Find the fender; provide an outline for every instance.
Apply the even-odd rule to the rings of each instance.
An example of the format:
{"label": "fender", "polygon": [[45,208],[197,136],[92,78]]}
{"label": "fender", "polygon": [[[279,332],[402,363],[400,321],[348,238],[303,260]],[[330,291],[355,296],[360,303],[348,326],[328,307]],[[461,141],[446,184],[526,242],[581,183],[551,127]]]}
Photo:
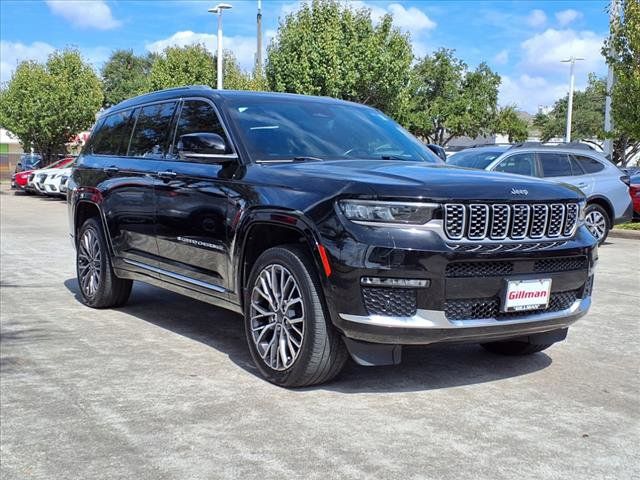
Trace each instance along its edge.
{"label": "fender", "polygon": [[77,223],[77,218],[78,206],[84,203],[93,205],[97,208],[105,234],[105,238],[111,258],[115,254],[111,242],[111,237],[105,215],[101,207],[103,198],[101,191],[99,189],[92,187],[78,187],[73,193],[73,229],[74,245],[76,244],[77,230],[81,227]]}
{"label": "fender", "polygon": [[592,203],[595,201],[606,203],[606,207],[611,218],[610,219],[612,226],[615,221],[615,210],[613,206],[609,200],[605,197],[598,194],[587,197],[587,203]]}
{"label": "fender", "polygon": [[[282,226],[297,231],[305,239],[310,249],[315,266],[318,272],[324,272],[323,261],[318,248],[321,244],[319,234],[310,220],[300,211],[275,208],[259,209],[252,210],[244,214],[240,224],[237,228],[231,249],[233,255],[231,259],[234,270],[235,281],[231,280],[236,286],[236,290],[241,307],[244,302],[243,292],[245,276],[243,271],[246,248],[246,243],[252,228],[258,225],[270,224]],[[319,279],[324,291],[326,291],[327,283],[327,276],[320,274]]]}

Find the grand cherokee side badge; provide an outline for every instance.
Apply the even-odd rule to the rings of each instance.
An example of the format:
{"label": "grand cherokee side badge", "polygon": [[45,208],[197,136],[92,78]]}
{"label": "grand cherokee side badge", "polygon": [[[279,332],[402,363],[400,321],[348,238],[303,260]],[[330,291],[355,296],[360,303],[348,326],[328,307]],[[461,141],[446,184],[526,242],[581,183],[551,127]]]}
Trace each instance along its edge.
{"label": "grand cherokee side badge", "polygon": [[512,188],[511,190],[511,194],[514,195],[528,195],[528,190],[524,189],[520,189]]}

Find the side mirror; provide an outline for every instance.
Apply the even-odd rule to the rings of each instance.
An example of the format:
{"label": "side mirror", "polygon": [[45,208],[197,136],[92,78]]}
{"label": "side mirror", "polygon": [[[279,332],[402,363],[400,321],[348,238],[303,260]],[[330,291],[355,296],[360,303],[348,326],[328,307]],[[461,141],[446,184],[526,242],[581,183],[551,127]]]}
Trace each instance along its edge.
{"label": "side mirror", "polygon": [[180,136],[177,145],[177,151],[180,158],[209,158],[213,159],[222,155],[229,155],[231,152],[224,138],[218,134],[207,132],[198,132]]}

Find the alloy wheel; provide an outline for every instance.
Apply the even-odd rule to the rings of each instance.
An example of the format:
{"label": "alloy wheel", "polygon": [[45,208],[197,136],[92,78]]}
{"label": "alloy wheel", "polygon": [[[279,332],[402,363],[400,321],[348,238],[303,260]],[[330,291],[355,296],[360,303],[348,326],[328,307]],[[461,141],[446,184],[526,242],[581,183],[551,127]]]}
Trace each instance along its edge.
{"label": "alloy wheel", "polygon": [[81,288],[86,296],[93,297],[98,290],[100,285],[101,267],[101,254],[99,240],[95,232],[88,228],[83,234],[78,245],[78,276]]}
{"label": "alloy wheel", "polygon": [[604,236],[606,232],[607,228],[607,221],[605,217],[597,210],[592,210],[594,211],[588,212],[585,218],[585,223],[587,228],[590,232],[597,240],[601,240]]}
{"label": "alloy wheel", "polygon": [[250,316],[251,335],[258,354],[267,366],[274,370],[280,371],[285,370],[292,366],[300,353],[304,336],[305,311],[304,302],[298,283],[289,270],[279,264],[272,264],[265,267],[256,278],[251,295]]}

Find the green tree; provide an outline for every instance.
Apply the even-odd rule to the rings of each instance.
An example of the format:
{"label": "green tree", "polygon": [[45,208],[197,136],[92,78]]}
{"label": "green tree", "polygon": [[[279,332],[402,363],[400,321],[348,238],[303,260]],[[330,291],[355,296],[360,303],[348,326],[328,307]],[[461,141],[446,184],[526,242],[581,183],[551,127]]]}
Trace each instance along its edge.
{"label": "green tree", "polygon": [[489,135],[496,132],[498,115],[497,99],[500,76],[491,70],[485,63],[481,63],[475,70],[469,70],[465,62],[455,57],[453,50],[439,49],[431,55],[425,57],[413,67],[410,83],[408,109],[406,115],[406,124],[413,133],[427,139],[430,142],[445,146],[453,137],[468,136],[474,138],[480,135]]}
{"label": "green tree", "polygon": [[[149,81],[150,90],[159,90],[167,88],[190,85],[206,85],[216,88],[217,70],[216,65],[217,59],[201,44],[182,47],[168,47],[156,58],[152,66]],[[233,54],[226,50],[223,55],[223,67],[224,89],[260,89],[261,82],[257,76],[252,77],[241,70]]]}
{"label": "green tree", "polygon": [[66,152],[65,143],[69,142],[72,136],[88,128],[94,123],[96,113],[102,104],[103,96],[100,81],[89,64],[83,61],[78,51],[69,49],[52,53],[45,65],[30,61],[20,63],[10,81],[0,92],[0,125],[17,135],[24,148],[32,147],[43,156],[45,163],[49,163],[57,154]]}
{"label": "green tree", "polygon": [[409,79],[410,65],[413,57],[408,37],[392,26],[392,16],[386,15],[374,26],[369,9],[356,10],[336,0],[314,0],[302,5],[299,10],[286,16],[280,23],[276,36],[267,49],[266,76],[269,89],[276,91],[329,96],[371,105],[398,117],[402,107],[402,95]]}
{"label": "green tree", "polygon": [[[606,84],[604,79],[599,78],[594,74],[590,74],[585,90],[574,92],[572,119],[572,138],[579,139],[604,139],[604,110],[606,90]],[[547,114],[537,114],[534,120],[534,124],[540,131],[542,142],[555,137],[564,137],[566,128],[566,120],[568,99],[564,97],[556,101],[551,111]]]}
{"label": "green tree", "polygon": [[496,122],[495,133],[507,135],[510,143],[515,142],[524,142],[528,137],[529,133],[528,122],[519,115],[515,106],[511,105],[501,108],[498,112]]}
{"label": "green tree", "polygon": [[629,158],[640,151],[640,2],[636,0],[620,0],[620,15],[610,24],[610,36],[602,50],[609,64],[613,66],[615,81],[612,92],[612,109],[616,141],[614,153],[614,161],[626,164]]}
{"label": "green tree", "polygon": [[138,56],[134,54],[132,50],[117,50],[112,53],[109,59],[104,65],[101,73],[103,84],[105,106],[109,106],[114,105],[126,99],[149,91],[149,76],[156,54],[149,54],[145,56]]}

